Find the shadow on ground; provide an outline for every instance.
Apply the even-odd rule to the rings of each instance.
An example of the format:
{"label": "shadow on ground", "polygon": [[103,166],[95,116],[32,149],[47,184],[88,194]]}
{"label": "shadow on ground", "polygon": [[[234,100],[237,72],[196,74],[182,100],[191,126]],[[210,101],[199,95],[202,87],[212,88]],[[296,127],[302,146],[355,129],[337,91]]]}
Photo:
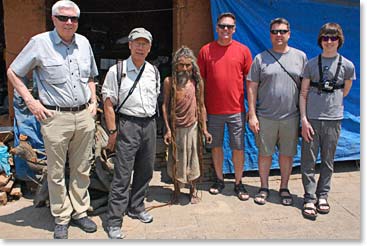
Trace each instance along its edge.
{"label": "shadow on ground", "polygon": [[30,206],[23,208],[14,212],[10,214],[0,216],[0,222],[11,224],[16,226],[29,227],[41,229],[49,231],[53,231],[54,225],[54,220],[52,216],[48,207],[36,208],[33,206]]}

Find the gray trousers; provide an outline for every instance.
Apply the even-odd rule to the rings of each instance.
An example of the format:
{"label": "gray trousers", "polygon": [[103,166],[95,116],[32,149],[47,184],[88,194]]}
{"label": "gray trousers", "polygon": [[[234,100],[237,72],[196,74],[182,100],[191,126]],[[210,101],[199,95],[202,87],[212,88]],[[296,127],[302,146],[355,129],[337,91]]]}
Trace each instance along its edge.
{"label": "gray trousers", "polygon": [[[136,213],[141,212],[145,210],[144,201],[145,195],[150,181],[152,177],[156,151],[156,123],[154,118],[148,119],[142,119],[132,118],[126,119],[120,117],[116,148],[117,162],[114,166],[114,176],[111,185],[111,190],[109,196],[108,209],[107,213],[108,225],[114,227],[121,227],[124,214],[128,211]],[[132,173],[133,171],[133,179],[130,187]]]}
{"label": "gray trousers", "polygon": [[[302,182],[304,187],[304,202],[308,203],[309,202],[316,203],[318,198],[327,199],[331,184],[331,179],[334,167],[334,157],[338,140],[340,135],[341,127],[341,120],[309,120],[310,123],[315,133],[313,137],[313,141],[309,143],[303,140],[302,142],[301,163]],[[317,184],[315,177],[315,167],[316,161],[319,151],[320,148],[321,159],[320,172],[319,178]]]}

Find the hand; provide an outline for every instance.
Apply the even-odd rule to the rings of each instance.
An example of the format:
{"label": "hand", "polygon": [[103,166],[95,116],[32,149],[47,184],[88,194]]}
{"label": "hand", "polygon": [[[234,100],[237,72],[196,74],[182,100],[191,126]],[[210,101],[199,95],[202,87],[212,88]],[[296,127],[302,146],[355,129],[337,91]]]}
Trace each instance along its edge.
{"label": "hand", "polygon": [[252,116],[250,117],[249,118],[249,126],[251,130],[252,131],[256,134],[258,134],[260,129],[259,124],[258,118],[256,116]]}
{"label": "hand", "polygon": [[313,137],[312,136],[314,135],[314,131],[311,125],[307,120],[303,120],[302,123],[302,136],[304,140],[308,143],[312,141],[313,141]]}
{"label": "hand", "polygon": [[205,139],[207,144],[211,144],[212,142],[212,136],[208,131],[204,131],[204,133]]}
{"label": "hand", "polygon": [[164,142],[167,146],[168,145],[170,144],[172,140],[171,132],[169,129],[164,136]]}
{"label": "hand", "polygon": [[108,139],[108,143],[107,144],[106,149],[110,150],[112,153],[115,149],[115,146],[117,134],[117,132],[116,132],[112,134],[111,134]]}
{"label": "hand", "polygon": [[48,110],[43,106],[39,100],[33,100],[26,102],[27,106],[32,113],[36,118],[39,121],[45,120],[47,118],[53,116],[53,112],[52,112]]}
{"label": "hand", "polygon": [[97,102],[91,102],[93,103],[89,103],[88,109],[89,111],[92,115],[93,116],[95,116],[97,111]]}

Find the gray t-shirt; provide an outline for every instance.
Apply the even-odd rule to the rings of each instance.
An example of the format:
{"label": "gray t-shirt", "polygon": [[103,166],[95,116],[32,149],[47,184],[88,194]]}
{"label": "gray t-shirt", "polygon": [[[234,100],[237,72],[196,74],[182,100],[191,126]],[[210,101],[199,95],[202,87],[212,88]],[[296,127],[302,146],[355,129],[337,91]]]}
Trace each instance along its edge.
{"label": "gray t-shirt", "polygon": [[[339,120],[343,119],[343,113],[344,109],[343,100],[343,89],[337,89],[332,93],[323,92],[319,93],[318,88],[310,86],[307,98],[306,111],[307,117],[308,119],[329,120]],[[337,84],[343,84],[345,80],[356,80],[355,69],[353,63],[344,57],[342,57],[342,64],[337,79]],[[322,57],[321,61],[323,72],[330,82],[335,76],[339,58],[339,54],[332,58],[326,58]],[[303,77],[309,79],[314,82],[319,82],[320,79],[318,63],[318,56],[313,58],[307,63],[303,73]],[[328,70],[324,72],[326,66]]]}
{"label": "gray t-shirt", "polygon": [[272,50],[269,50],[279,61],[283,66],[292,76],[297,81],[297,86],[295,82],[283,69],[275,59],[266,51],[264,51],[255,57],[250,69],[247,79],[253,82],[259,83],[258,89],[256,110],[258,116],[274,120],[280,120],[293,118],[299,116],[298,102],[299,100],[299,90],[301,82],[300,76],[307,61],[307,58],[304,52],[294,48],[290,48],[288,52],[284,53],[277,53]]}

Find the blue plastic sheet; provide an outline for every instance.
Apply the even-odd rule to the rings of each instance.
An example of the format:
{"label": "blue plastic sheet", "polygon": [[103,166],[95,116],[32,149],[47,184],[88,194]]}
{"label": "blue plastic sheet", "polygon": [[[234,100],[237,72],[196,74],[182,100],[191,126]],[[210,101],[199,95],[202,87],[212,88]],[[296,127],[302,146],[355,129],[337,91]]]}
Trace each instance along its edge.
{"label": "blue plastic sheet", "polygon": [[[40,129],[40,125],[33,114],[29,110],[25,104],[24,100],[22,99],[16,91],[14,91],[14,96],[13,100],[14,106],[14,112],[15,116],[14,121],[14,147],[19,146],[19,138],[20,134],[28,136],[27,141],[33,148],[44,152],[44,147],[43,138]],[[30,169],[25,160],[18,156],[14,156],[15,169],[16,173],[16,178],[22,180],[30,180],[30,177],[34,179],[35,175],[34,172]],[[46,156],[39,156],[39,158],[44,159]]]}
{"label": "blue plastic sheet", "polygon": [[[344,100],[345,111],[341,134],[338,144],[335,157],[335,161],[354,160],[360,160],[360,5],[359,1],[353,0],[324,1],[296,0],[211,0],[211,9],[214,38],[217,39],[217,34],[215,30],[216,20],[217,16],[223,12],[231,12],[235,14],[236,18],[236,31],[233,38],[243,43],[248,46],[252,53],[253,57],[265,49],[271,47],[269,28],[269,24],[272,19],[279,17],[284,17],[290,22],[291,28],[291,37],[289,41],[289,45],[304,51],[309,59],[318,55],[321,51],[317,44],[317,39],[318,33],[322,25],[328,22],[337,22],[342,26],[345,38],[345,42],[343,46],[339,51],[341,54],[353,62],[356,68],[356,74],[357,78],[354,82],[350,93]],[[257,150],[253,134],[246,124],[245,141],[245,171],[252,170],[258,170],[257,155]],[[225,157],[223,168],[223,173],[234,173],[233,164],[231,160],[231,151],[228,144],[228,135],[225,131],[225,141],[223,145]],[[297,154],[294,159],[294,166],[300,165],[301,139],[299,139],[298,150]],[[272,169],[278,169],[278,155],[274,153],[273,158]]]}
{"label": "blue plastic sheet", "polygon": [[0,173],[3,172],[5,172],[6,176],[9,176],[10,174],[10,165],[8,161],[9,157],[8,148],[7,146],[0,146]]}

